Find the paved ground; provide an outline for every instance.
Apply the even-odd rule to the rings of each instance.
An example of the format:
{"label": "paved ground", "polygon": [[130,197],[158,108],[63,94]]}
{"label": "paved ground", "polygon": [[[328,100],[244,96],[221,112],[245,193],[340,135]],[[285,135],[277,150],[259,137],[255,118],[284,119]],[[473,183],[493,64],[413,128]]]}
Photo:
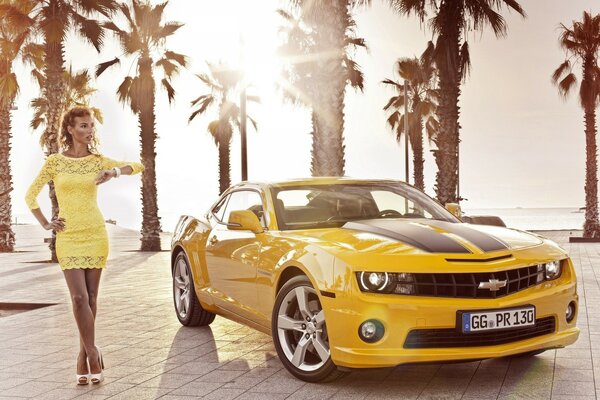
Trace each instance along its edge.
{"label": "paved ground", "polygon": [[[17,226],[17,253],[0,255],[0,302],[52,303],[57,305],[0,317],[0,400],[26,397],[60,399],[189,399],[202,397],[209,399],[382,399],[600,399],[600,244],[567,244],[568,232],[546,232],[568,249],[577,268],[581,303],[579,321],[582,334],[575,345],[531,358],[501,359],[458,364],[409,366],[353,372],[341,380],[326,384],[308,384],[294,378],[285,371],[276,356],[270,337],[219,317],[209,328],[186,328],[181,326],[174,315],[168,266],[169,252],[145,253],[135,251],[139,244],[137,232],[108,225],[112,245],[109,263],[101,284],[97,336],[103,350],[106,366],[106,381],[99,386],[78,386],[74,385],[75,359],[78,349],[76,327],[71,313],[67,289],[58,265],[43,262],[49,255],[41,240],[46,233],[37,226]],[[164,249],[169,249],[169,236],[164,236]]]}

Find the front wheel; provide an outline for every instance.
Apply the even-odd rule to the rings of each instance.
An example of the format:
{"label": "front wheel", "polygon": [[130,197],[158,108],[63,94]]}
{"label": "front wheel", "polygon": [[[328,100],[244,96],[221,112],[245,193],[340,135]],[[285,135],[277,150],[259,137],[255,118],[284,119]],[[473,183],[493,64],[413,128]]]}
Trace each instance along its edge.
{"label": "front wheel", "polygon": [[180,252],[176,257],[173,270],[173,295],[176,314],[181,324],[185,326],[206,326],[213,322],[215,318],[215,314],[207,311],[203,309],[198,300],[195,292],[193,280],[188,260],[184,253]]}
{"label": "front wheel", "polygon": [[275,348],[282,363],[291,374],[302,380],[310,382],[329,381],[342,377],[343,372],[339,371],[331,359],[325,317],[323,310],[316,291],[307,277],[302,275],[294,277],[284,284],[277,295],[272,316],[272,331]]}

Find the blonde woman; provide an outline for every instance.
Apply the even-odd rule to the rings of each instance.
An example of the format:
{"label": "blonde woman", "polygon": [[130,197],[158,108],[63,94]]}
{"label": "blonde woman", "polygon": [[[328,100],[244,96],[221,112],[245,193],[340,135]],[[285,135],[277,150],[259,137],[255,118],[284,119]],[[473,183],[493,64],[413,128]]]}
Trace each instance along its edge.
{"label": "blonde woman", "polygon": [[[90,109],[77,107],[70,110],[63,116],[60,135],[60,143],[62,152],[48,156],[43,167],[27,192],[26,201],[33,214],[44,229],[56,231],[56,249],[58,261],[64,274],[71,298],[74,314],[80,337],[80,350],[77,360],[76,383],[83,385],[90,383],[96,384],[103,381],[102,370],[104,366],[100,350],[95,343],[95,321],[99,284],[102,271],[105,267],[108,254],[108,238],[103,217],[97,205],[97,186],[121,175],[139,174],[144,168],[140,163],[115,161],[98,153],[93,119]],[[36,199],[44,185],[53,180],[61,215],[49,222],[40,209]]]}

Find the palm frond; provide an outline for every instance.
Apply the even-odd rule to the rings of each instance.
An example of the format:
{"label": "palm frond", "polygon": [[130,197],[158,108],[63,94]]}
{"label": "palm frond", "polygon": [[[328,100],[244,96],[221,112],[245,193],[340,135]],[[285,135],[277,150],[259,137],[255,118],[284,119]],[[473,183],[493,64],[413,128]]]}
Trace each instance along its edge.
{"label": "palm frond", "polygon": [[570,70],[571,66],[570,61],[567,59],[556,69],[552,75],[552,82],[556,84],[565,71]]}
{"label": "palm frond", "polygon": [[470,56],[468,42],[465,41],[460,49],[460,70],[461,78],[465,81],[470,74],[471,66]]}
{"label": "palm frond", "polygon": [[255,120],[249,116],[247,116],[247,119],[250,120],[251,124],[252,124],[255,131],[258,131],[257,127],[257,123],[256,120]]}
{"label": "palm frond", "polygon": [[74,24],[79,27],[78,34],[83,38],[93,45],[95,49],[99,52],[101,47],[103,43],[104,36],[104,32],[101,25],[98,21],[92,19],[88,19],[84,17],[77,13],[73,12],[71,15]]}
{"label": "palm frond", "polygon": [[560,93],[563,97],[567,97],[572,89],[576,84],[577,80],[577,79],[574,73],[569,73],[559,82],[558,87]]}
{"label": "palm frond", "polygon": [[391,129],[394,129],[398,122],[400,117],[400,113],[397,111],[395,111],[387,118],[387,122]]}
{"label": "palm frond", "polygon": [[171,104],[174,100],[175,95],[175,91],[173,87],[171,85],[169,81],[165,78],[161,80],[162,85],[166,91],[167,93],[169,104]]}
{"label": "palm frond", "polygon": [[35,79],[39,87],[41,88],[44,86],[45,82],[45,77],[43,73],[39,70],[37,69],[33,69],[31,72],[32,77]]}
{"label": "palm frond", "polygon": [[4,104],[10,106],[14,98],[18,95],[19,91],[19,86],[17,81],[16,74],[11,72],[7,74],[0,74],[0,104]]}
{"label": "palm frond", "polygon": [[153,37],[156,41],[161,40],[173,34],[180,28],[184,25],[183,24],[174,22],[170,22],[172,23],[167,23],[160,28],[156,31],[154,32]]}
{"label": "palm frond", "polygon": [[209,94],[204,94],[206,95],[202,95],[195,99],[191,101],[191,105],[194,106],[199,102],[204,100],[206,98],[212,96]]}
{"label": "palm frond", "polygon": [[187,122],[191,122],[198,114],[200,114],[204,113],[209,106],[214,102],[214,96],[210,96],[200,100],[200,104],[199,108],[194,111],[190,116]]}
{"label": "palm frond", "polygon": [[29,42],[23,46],[22,51],[22,58],[24,62],[33,66],[38,69],[42,69],[44,66],[44,59],[45,53],[44,46],[40,44],[32,42]]}
{"label": "palm frond", "polygon": [[175,74],[178,72],[178,67],[167,59],[163,58],[156,61],[155,65],[161,67],[163,70],[166,77],[170,78]]}
{"label": "palm frond", "polygon": [[121,103],[125,104],[129,104],[131,100],[131,98],[130,91],[133,80],[134,79],[130,76],[126,76],[122,83],[119,86],[117,90],[118,99]]}
{"label": "palm frond", "polygon": [[119,64],[120,62],[119,58],[115,57],[114,59],[106,62],[101,63],[96,67],[95,76],[97,77],[101,75],[106,69],[116,64]]}
{"label": "palm frond", "polygon": [[166,51],[164,55],[165,58],[176,62],[183,67],[186,67],[188,63],[187,56],[186,56],[182,54],[176,53],[172,51]]}
{"label": "palm frond", "polygon": [[383,110],[388,110],[392,105],[393,104],[397,101],[399,97],[402,97],[403,99],[403,96],[394,96],[389,99],[389,100],[383,108]]}

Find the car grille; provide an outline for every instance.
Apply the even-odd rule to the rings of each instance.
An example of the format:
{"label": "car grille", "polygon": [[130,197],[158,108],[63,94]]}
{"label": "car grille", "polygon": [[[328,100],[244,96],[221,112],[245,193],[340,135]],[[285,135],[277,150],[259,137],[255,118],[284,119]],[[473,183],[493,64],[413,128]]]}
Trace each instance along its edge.
{"label": "car grille", "polygon": [[552,333],[555,331],[555,318],[552,316],[536,320],[535,326],[532,326],[502,330],[472,333],[463,333],[455,328],[445,329],[418,329],[410,331],[404,343],[404,348],[443,348],[487,346],[503,344],[527,339]]}
{"label": "car grille", "polygon": [[[470,298],[495,298],[504,296],[518,292],[543,282],[545,278],[543,270],[538,270],[538,265],[531,266],[506,271],[483,273],[417,273],[413,274],[414,278],[412,295],[443,297]],[[502,287],[495,291],[488,289],[479,289],[480,282],[487,282],[493,279],[502,281],[506,280],[506,286]]]}

